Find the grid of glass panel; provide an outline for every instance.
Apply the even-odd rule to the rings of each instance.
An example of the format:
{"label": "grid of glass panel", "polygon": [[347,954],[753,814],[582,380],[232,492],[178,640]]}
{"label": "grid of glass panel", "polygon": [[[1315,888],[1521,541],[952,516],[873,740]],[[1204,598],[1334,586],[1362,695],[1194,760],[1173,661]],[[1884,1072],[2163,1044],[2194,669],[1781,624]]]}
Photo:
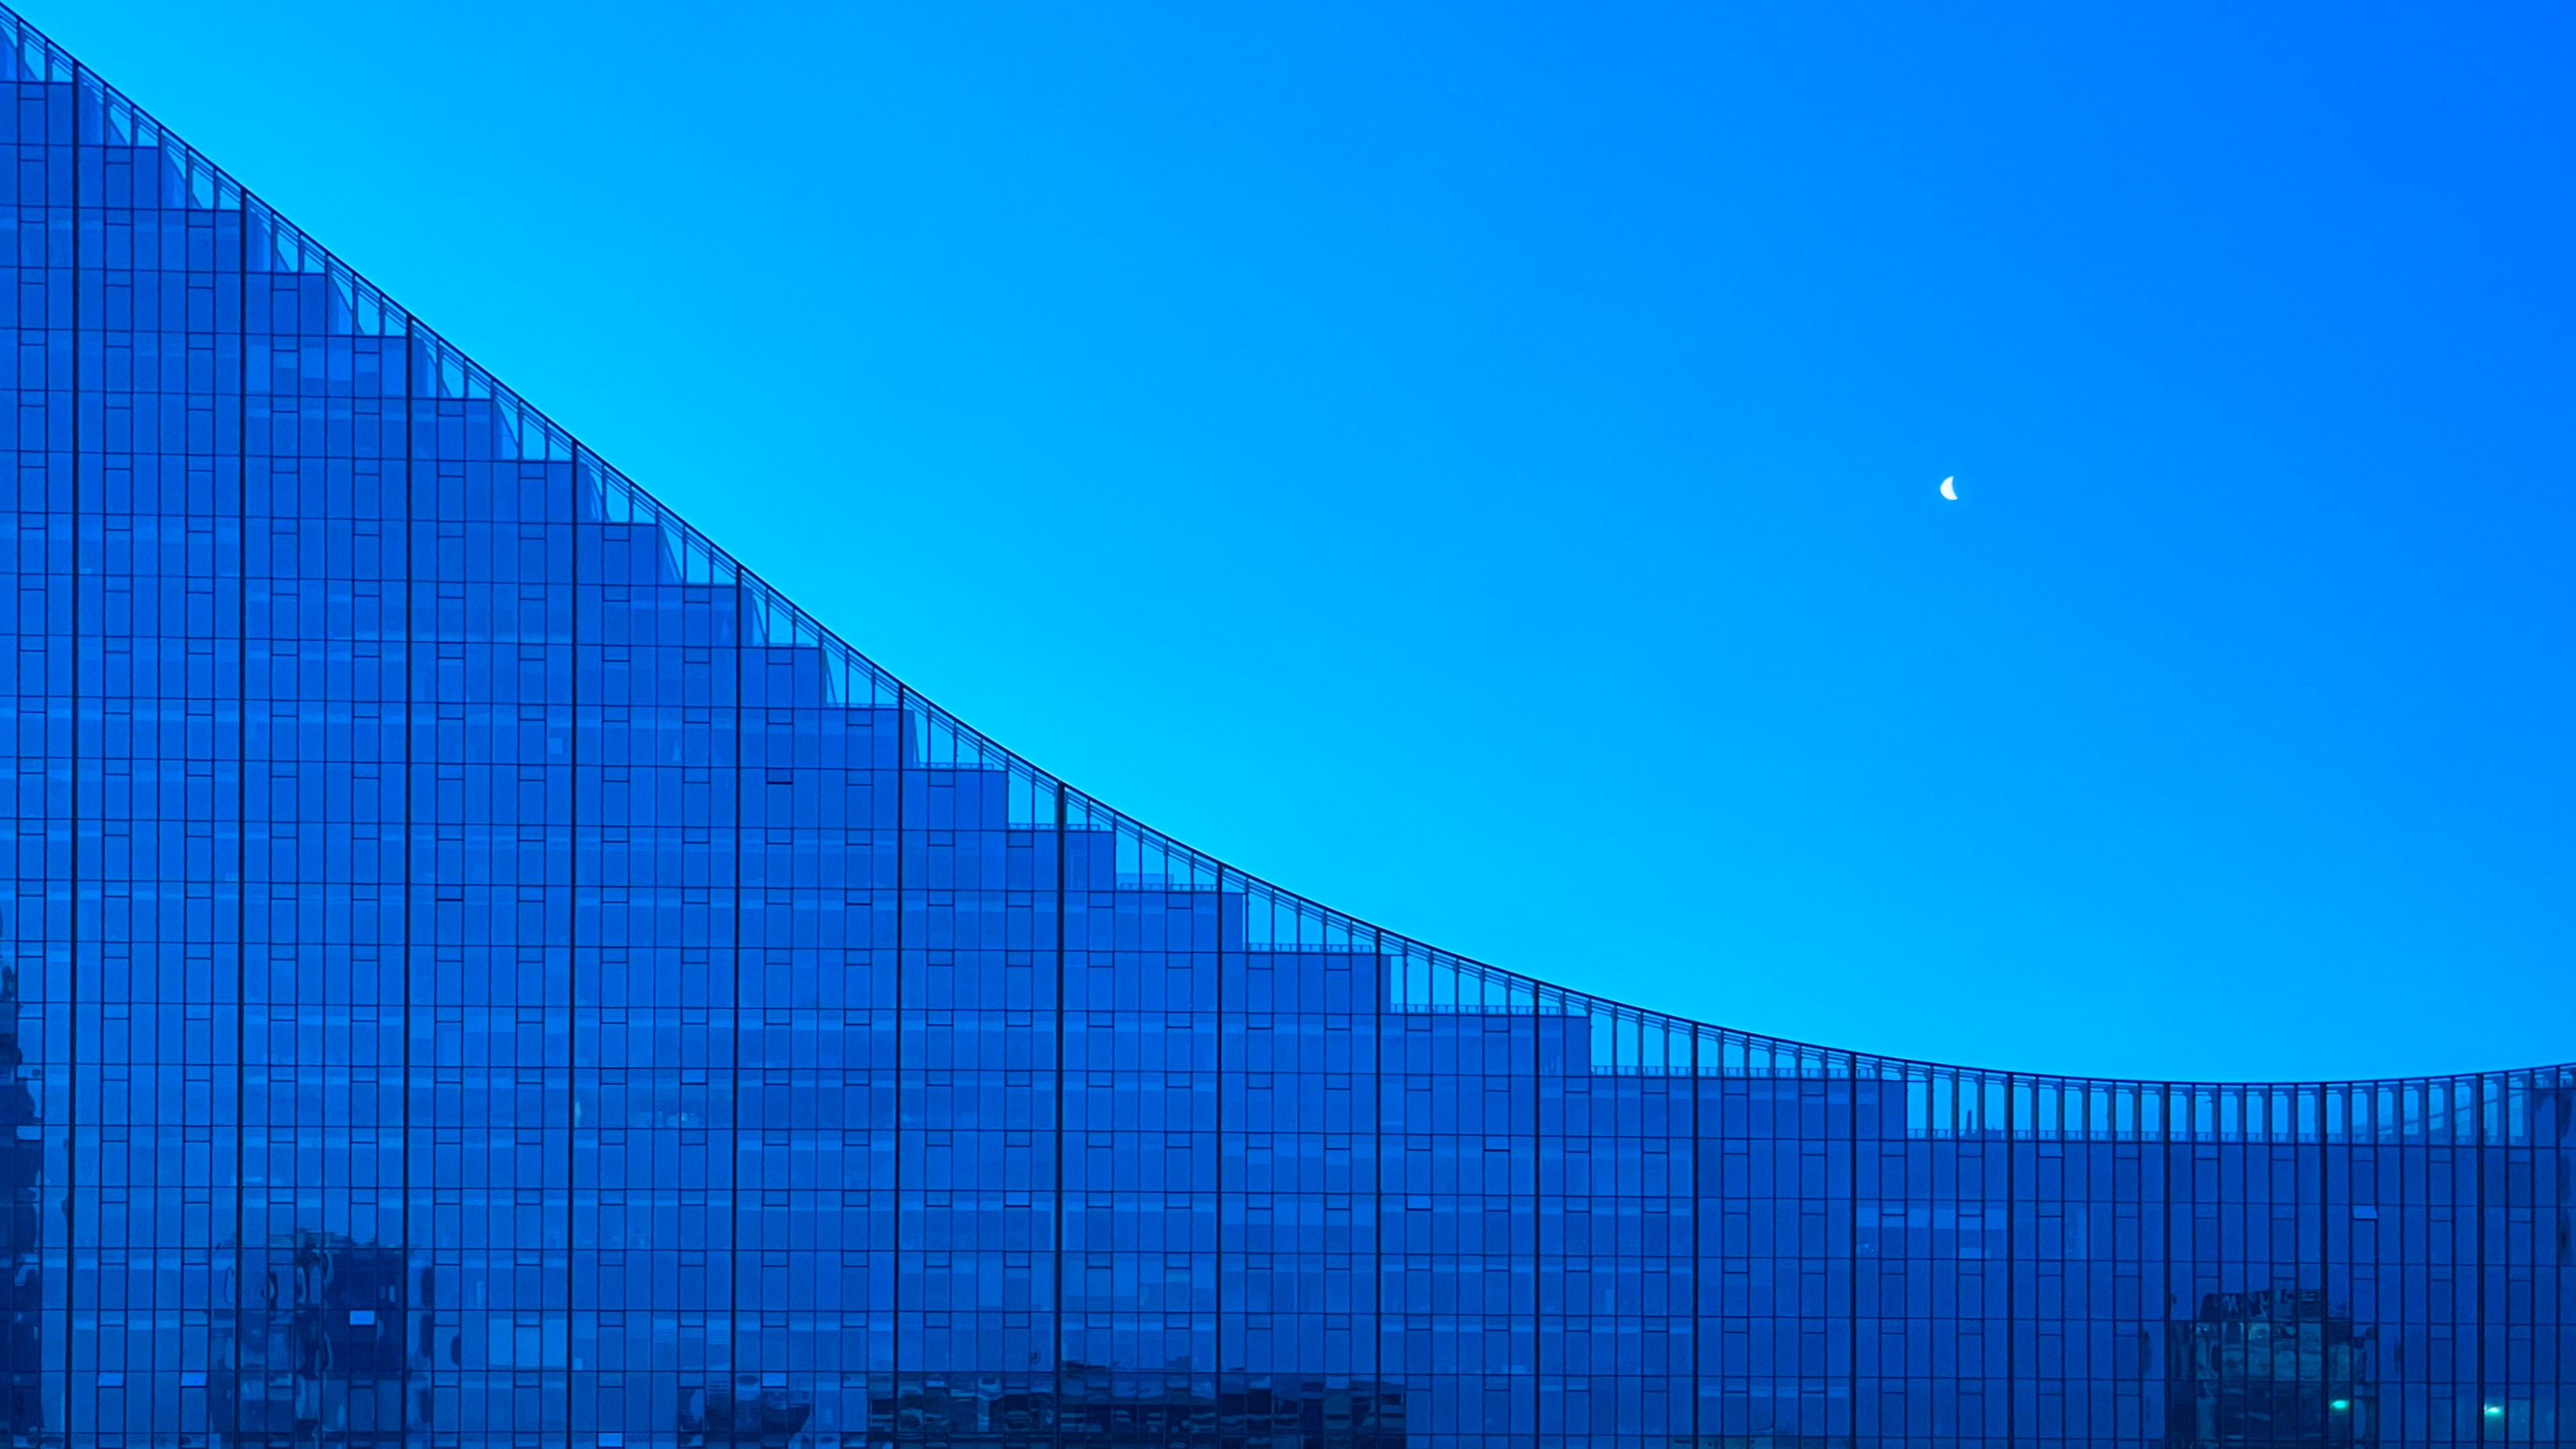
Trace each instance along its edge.
{"label": "grid of glass panel", "polygon": [[978,736],[853,652],[15,17],[0,10],[0,143],[15,168],[0,296],[15,448],[8,468],[12,885],[0,927],[0,1420],[11,1444],[1370,1446],[2547,1445],[2576,1430],[2576,1067],[2358,1084],[2212,1085],[2073,1081],[1870,1058],[1655,1016],[1461,960],[1311,904],[1155,834]]}

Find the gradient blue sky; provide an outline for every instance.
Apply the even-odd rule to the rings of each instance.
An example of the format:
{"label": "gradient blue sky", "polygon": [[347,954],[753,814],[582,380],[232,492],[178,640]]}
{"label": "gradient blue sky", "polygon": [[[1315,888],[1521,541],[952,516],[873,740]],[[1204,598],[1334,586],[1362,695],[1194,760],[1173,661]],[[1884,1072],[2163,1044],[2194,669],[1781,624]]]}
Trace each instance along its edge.
{"label": "gradient blue sky", "polygon": [[1046,768],[1229,861],[1404,932],[1561,982],[1734,1025],[1908,1055],[2069,1072],[2300,1077],[2493,1067],[2576,1057],[2576,316],[2571,316],[2576,39],[2566,7],[1850,7],[925,5],[29,0],[28,16],[882,663]]}

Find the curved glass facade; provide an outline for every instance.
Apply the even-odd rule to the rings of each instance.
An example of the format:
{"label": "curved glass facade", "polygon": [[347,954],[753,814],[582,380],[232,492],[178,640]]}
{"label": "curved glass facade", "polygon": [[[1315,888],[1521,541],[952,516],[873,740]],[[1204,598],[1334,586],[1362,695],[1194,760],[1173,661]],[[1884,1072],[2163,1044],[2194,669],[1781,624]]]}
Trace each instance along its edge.
{"label": "curved glass facade", "polygon": [[2546,1444],[2576,1437],[2576,1067],[2384,1082],[2227,1085],[2084,1081],[1888,1060],[1680,1021],[1490,969],[1324,909],[1157,835],[979,736],[856,654],[43,38],[0,11],[1,133],[17,191],[6,216],[12,691],[14,884],[0,938],[0,1428],[13,1444],[1628,1446]]}

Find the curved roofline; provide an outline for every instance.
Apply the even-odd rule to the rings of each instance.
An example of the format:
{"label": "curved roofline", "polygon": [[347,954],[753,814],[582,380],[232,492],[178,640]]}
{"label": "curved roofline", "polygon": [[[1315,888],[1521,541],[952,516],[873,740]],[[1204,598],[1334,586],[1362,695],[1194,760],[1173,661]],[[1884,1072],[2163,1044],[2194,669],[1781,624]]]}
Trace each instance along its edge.
{"label": "curved roofline", "polygon": [[[739,586],[745,601],[741,646],[811,645],[846,667],[846,674],[825,680],[853,707],[890,705],[923,718],[925,762],[937,733],[970,747],[979,767],[1004,769],[1059,790],[1067,824],[1077,799],[1086,822],[1124,831],[1191,871],[1181,889],[1241,888],[1316,921],[1322,935],[1367,936],[1378,959],[1394,955],[1480,982],[1490,1011],[1589,1016],[1602,1014],[1666,1035],[1664,1072],[1721,1076],[1728,1047],[1790,1057],[1799,1069],[1759,1075],[1939,1079],[2080,1089],[2087,1093],[2266,1093],[2397,1088],[2418,1084],[2559,1079],[2555,1085],[2576,1086],[2576,1061],[2472,1072],[2347,1079],[2207,1081],[2082,1076],[1975,1066],[1833,1047],[1685,1018],[1546,982],[1444,950],[1313,901],[1164,835],[1053,775],[934,704],[811,616],[419,319],[19,16],[0,2],[0,69],[15,79],[63,79],[96,96],[102,144],[121,134],[128,144],[159,146],[178,166],[163,179],[192,208],[243,212],[243,271],[324,275],[348,305],[352,333],[411,339],[416,360],[428,362],[436,398],[487,399],[519,425],[512,431],[523,461],[566,462],[596,490],[601,522],[653,523],[685,581]],[[1671,1064],[1670,1036],[1692,1043],[1687,1073]],[[1699,1052],[1713,1042],[1720,1051],[1720,1071],[1704,1071]],[[86,128],[90,115],[75,97],[75,125]]]}

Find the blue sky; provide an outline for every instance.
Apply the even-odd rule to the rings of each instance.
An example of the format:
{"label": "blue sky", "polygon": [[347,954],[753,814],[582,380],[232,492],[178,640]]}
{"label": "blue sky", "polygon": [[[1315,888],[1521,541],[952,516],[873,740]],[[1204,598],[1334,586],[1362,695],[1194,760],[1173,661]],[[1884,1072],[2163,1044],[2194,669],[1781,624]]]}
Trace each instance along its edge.
{"label": "blue sky", "polygon": [[2123,1075],[2314,1077],[2493,1067],[2576,1058],[2576,345],[2571,12],[2540,7],[2023,7],[1029,6],[201,3],[29,0],[29,17],[887,667],[1046,768],[1232,863],[1409,934],[1563,983],[1756,1030],[1941,1060]]}

